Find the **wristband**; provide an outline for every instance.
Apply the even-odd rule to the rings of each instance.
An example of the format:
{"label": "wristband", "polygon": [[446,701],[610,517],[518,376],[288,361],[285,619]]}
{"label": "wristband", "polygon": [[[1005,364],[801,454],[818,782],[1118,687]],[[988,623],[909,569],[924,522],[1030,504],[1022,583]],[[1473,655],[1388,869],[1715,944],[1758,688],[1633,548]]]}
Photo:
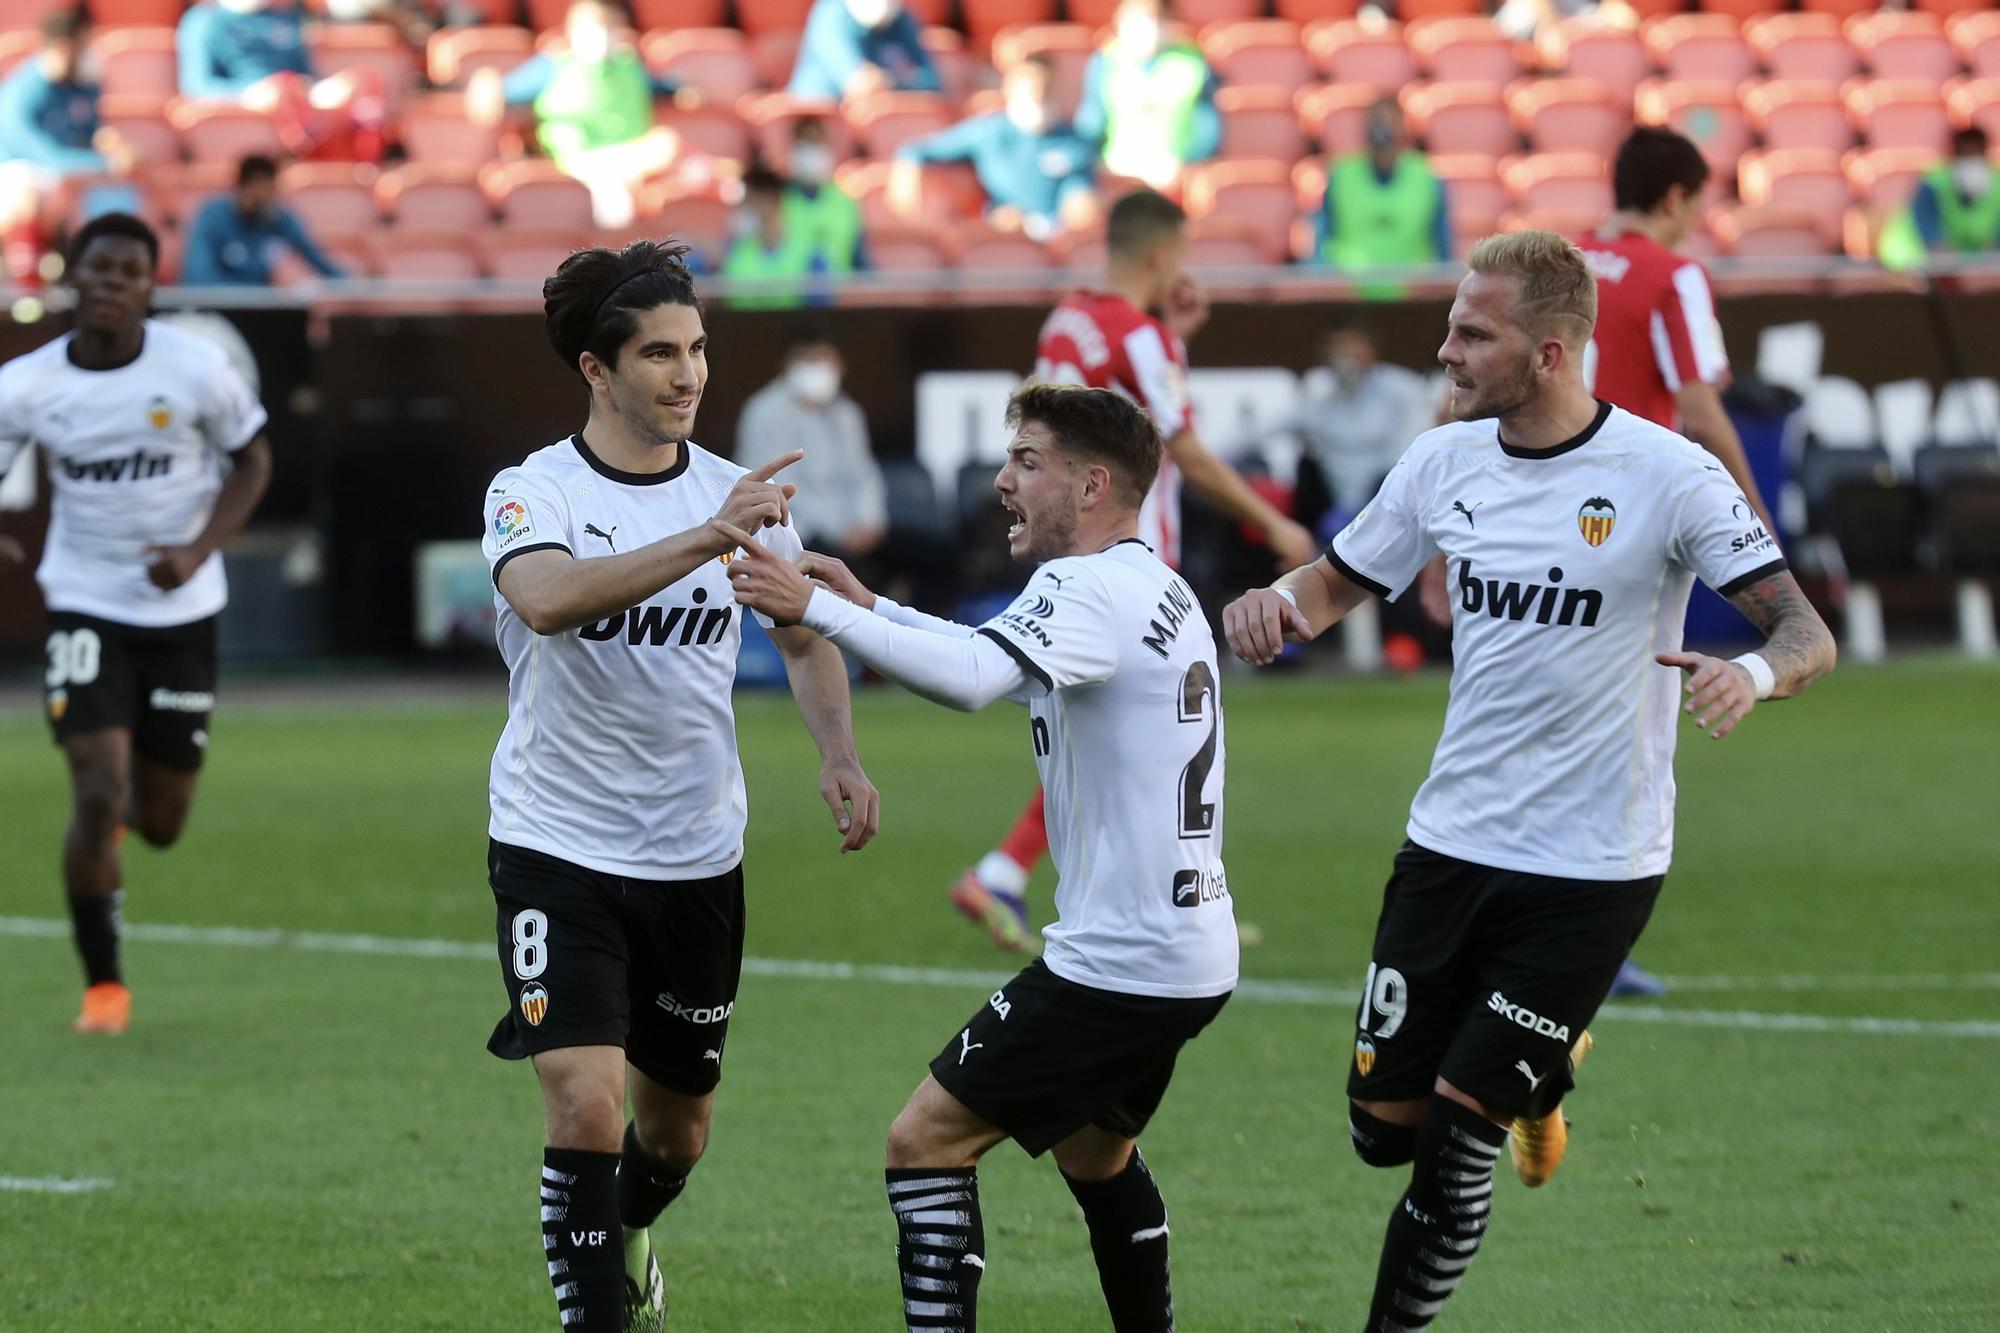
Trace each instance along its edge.
{"label": "wristband", "polygon": [[1272,589],[1296,611],[1299,609],[1296,597],[1289,589],[1281,588]]}
{"label": "wristband", "polygon": [[1750,674],[1755,685],[1756,697],[1760,700],[1768,699],[1774,691],[1776,683],[1774,671],[1768,661],[1756,652],[1749,652],[1732,659],[1733,664],[1741,666]]}

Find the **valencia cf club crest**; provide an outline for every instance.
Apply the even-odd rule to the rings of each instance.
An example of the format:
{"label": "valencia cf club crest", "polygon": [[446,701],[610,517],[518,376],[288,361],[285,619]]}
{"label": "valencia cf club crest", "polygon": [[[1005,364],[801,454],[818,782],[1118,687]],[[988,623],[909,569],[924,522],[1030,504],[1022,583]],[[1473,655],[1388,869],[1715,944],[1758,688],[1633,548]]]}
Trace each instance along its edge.
{"label": "valencia cf club crest", "polygon": [[155,430],[164,430],[171,424],[173,417],[171,402],[164,395],[156,395],[148,402],[147,413],[148,420]]}
{"label": "valencia cf club crest", "polygon": [[1369,1076],[1375,1064],[1377,1051],[1374,1044],[1366,1034],[1359,1036],[1356,1042],[1354,1063],[1360,1077],[1365,1078]]}
{"label": "valencia cf club crest", "polygon": [[1577,516],[1578,528],[1584,540],[1593,548],[1600,546],[1609,538],[1615,526],[1616,518],[1615,508],[1611,501],[1602,497],[1592,497],[1583,504]]}
{"label": "valencia cf club crest", "polygon": [[47,707],[51,721],[60,722],[66,713],[69,700],[66,689],[59,688],[50,692],[47,699]]}
{"label": "valencia cf club crest", "polygon": [[548,991],[540,983],[526,985],[521,991],[519,1005],[522,1016],[530,1026],[539,1026],[546,1015],[549,1005]]}

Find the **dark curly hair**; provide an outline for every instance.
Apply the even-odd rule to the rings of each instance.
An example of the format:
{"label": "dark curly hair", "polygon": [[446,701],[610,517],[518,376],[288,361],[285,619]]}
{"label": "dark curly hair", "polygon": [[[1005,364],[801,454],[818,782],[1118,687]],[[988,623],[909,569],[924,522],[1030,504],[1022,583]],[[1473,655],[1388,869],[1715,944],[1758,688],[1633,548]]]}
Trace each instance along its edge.
{"label": "dark curly hair", "polygon": [[553,349],[566,366],[581,377],[580,356],[587,351],[614,369],[618,352],[637,330],[639,316],[662,305],[677,304],[703,309],[685,259],[690,247],[672,240],[657,241],[641,239],[629,243],[620,251],[597,247],[573,252],[543,284],[546,332]]}

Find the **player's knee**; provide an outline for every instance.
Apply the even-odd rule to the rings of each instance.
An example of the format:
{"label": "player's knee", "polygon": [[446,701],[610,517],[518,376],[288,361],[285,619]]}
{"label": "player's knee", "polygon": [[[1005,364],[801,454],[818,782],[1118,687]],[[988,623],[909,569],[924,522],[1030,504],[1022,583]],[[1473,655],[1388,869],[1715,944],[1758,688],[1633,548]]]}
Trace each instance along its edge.
{"label": "player's knee", "polygon": [[698,1117],[678,1116],[636,1117],[634,1129],[639,1148],[649,1157],[685,1171],[695,1165],[704,1154],[709,1141],[711,1117],[705,1114]]}
{"label": "player's knee", "polygon": [[931,1132],[927,1121],[918,1113],[906,1107],[892,1123],[888,1133],[885,1148],[886,1164],[892,1168],[909,1168],[939,1164],[930,1160],[935,1154],[935,1135]]}
{"label": "player's knee", "polygon": [[178,841],[185,826],[187,812],[183,809],[164,810],[141,807],[135,814],[135,828],[141,838],[151,847],[163,849],[170,847]]}
{"label": "player's knee", "polygon": [[1350,1136],[1355,1153],[1364,1163],[1376,1167],[1394,1167],[1407,1165],[1415,1159],[1418,1130],[1416,1125],[1400,1125],[1382,1119],[1350,1102]]}
{"label": "player's knee", "polygon": [[620,1151],[623,1133],[623,1089],[615,1085],[600,1086],[590,1080],[568,1080],[544,1093],[548,1124],[550,1146],[608,1152]]}
{"label": "player's knee", "polygon": [[86,838],[93,842],[109,842],[124,819],[125,785],[116,773],[94,771],[80,774],[75,779],[73,809],[75,822]]}

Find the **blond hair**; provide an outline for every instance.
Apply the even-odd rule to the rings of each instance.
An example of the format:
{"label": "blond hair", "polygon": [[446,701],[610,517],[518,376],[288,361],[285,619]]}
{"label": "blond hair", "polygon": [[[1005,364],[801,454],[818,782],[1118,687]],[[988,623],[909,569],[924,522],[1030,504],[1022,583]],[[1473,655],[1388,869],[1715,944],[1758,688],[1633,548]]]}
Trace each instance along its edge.
{"label": "blond hair", "polygon": [[1536,338],[1552,335],[1579,346],[1591,336],[1597,317],[1597,286],[1577,245],[1549,231],[1526,230],[1492,235],[1478,242],[1467,259],[1472,273],[1515,278],[1519,291],[1514,313],[1519,324]]}

